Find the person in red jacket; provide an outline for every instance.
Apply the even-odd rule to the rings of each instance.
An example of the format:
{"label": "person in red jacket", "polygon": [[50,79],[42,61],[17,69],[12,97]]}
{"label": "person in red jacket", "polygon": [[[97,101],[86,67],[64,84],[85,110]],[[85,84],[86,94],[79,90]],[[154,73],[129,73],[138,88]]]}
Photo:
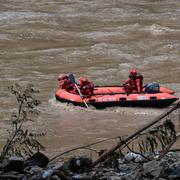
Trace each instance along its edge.
{"label": "person in red jacket", "polygon": [[69,75],[64,74],[60,74],[58,78],[59,83],[59,87],[62,89],[64,89],[69,92],[72,93],[77,94],[77,90],[75,86],[70,80],[68,76]]}
{"label": "person in red jacket", "polygon": [[127,80],[123,85],[125,91],[129,93],[134,92],[140,92],[138,93],[142,92],[143,88],[143,76],[135,69],[131,69],[133,70],[130,70],[129,74],[129,78]]}
{"label": "person in red jacket", "polygon": [[81,92],[84,97],[89,97],[93,94],[94,88],[94,84],[91,82],[85,77],[81,77],[79,80],[79,87]]}

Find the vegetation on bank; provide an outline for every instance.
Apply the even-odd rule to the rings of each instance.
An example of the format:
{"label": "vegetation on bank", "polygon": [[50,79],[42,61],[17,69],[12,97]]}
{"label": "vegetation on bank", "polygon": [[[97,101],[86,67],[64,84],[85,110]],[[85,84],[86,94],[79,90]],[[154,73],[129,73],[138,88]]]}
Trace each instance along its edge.
{"label": "vegetation on bank", "polygon": [[8,130],[8,136],[5,144],[3,148],[1,153],[0,158],[1,161],[6,158],[16,155],[17,156],[25,157],[29,157],[40,150],[44,150],[44,146],[39,142],[38,137],[43,136],[46,134],[44,133],[38,133],[30,131],[24,124],[28,121],[34,121],[37,117],[39,114],[39,110],[38,112],[37,107],[41,102],[35,98],[35,94],[39,92],[39,91],[35,89],[33,85],[30,84],[25,87],[20,86],[19,84],[16,84],[10,87],[9,86],[10,93],[14,95],[17,102],[18,107],[15,113],[14,111],[9,121],[10,123],[10,127]]}

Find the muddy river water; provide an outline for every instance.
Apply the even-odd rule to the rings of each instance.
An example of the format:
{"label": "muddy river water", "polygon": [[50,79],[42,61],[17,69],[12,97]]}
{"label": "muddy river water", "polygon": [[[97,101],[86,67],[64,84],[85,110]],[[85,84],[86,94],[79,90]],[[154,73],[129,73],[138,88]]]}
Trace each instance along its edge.
{"label": "muddy river water", "polygon": [[29,124],[29,128],[33,130],[46,132],[46,136],[41,139],[46,148],[46,152],[51,156],[57,153],[71,148],[76,146],[88,144],[106,138],[121,135],[128,135],[146,124],[154,118],[165,111],[165,109],[143,108],[125,108],[119,107],[109,108],[102,110],[86,109],[56,102],[54,94],[58,87],[57,78],[60,73],[73,73],[77,79],[81,76],[86,76],[97,85],[121,85],[128,76],[128,73],[131,68],[137,68],[144,76],[144,83],[153,82],[157,82],[164,86],[174,89],[178,97],[180,97],[180,77],[179,79],[180,68],[180,0],[82,0],[0,0],[0,99],[1,103],[0,108],[0,141],[1,147],[4,142],[8,125],[5,120],[8,119],[16,106],[16,102],[7,87],[17,82],[25,84],[30,83],[34,84],[36,88],[40,89],[40,93],[38,97],[42,102],[40,109],[41,113],[37,120]]}

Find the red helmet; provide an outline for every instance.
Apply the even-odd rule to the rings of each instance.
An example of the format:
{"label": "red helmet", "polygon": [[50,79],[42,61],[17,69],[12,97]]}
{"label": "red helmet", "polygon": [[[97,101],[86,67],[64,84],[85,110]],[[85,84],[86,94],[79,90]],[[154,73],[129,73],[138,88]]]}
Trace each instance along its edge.
{"label": "red helmet", "polygon": [[65,74],[60,74],[58,77],[58,81],[65,79],[67,79],[69,77]]}
{"label": "red helmet", "polygon": [[79,78],[79,84],[82,85],[87,82],[88,82],[88,79],[86,77],[83,77]]}
{"label": "red helmet", "polygon": [[133,75],[137,75],[137,70],[136,69],[132,69],[132,71],[131,69],[129,73]]}

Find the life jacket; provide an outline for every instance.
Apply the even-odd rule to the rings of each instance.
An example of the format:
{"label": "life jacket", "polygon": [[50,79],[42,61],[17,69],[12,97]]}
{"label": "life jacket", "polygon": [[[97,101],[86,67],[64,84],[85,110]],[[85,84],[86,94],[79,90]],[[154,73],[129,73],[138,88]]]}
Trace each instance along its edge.
{"label": "life jacket", "polygon": [[80,87],[79,87],[82,94],[83,95],[87,96],[85,97],[89,97],[93,94],[94,88],[94,84],[93,83],[88,81],[84,81],[84,82],[79,84]]}
{"label": "life jacket", "polygon": [[136,76],[132,76],[130,75],[127,81],[124,83],[125,85],[124,89],[128,92],[134,92],[132,91],[142,92],[143,86],[143,77],[139,72]]}
{"label": "life jacket", "polygon": [[60,79],[59,82],[59,87],[66,90],[67,91],[71,93],[77,94],[77,90],[75,85],[73,84],[75,83],[73,83],[67,78],[63,79]]}

